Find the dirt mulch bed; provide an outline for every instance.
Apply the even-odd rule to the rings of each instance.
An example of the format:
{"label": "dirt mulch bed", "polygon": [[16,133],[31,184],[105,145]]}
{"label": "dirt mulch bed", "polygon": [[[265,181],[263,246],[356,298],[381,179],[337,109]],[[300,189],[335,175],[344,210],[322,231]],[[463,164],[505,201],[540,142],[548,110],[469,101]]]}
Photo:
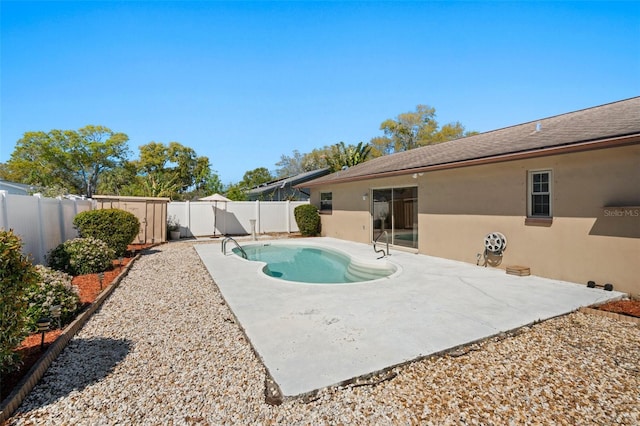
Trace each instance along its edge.
{"label": "dirt mulch bed", "polygon": [[609,302],[605,304],[598,306],[597,309],[609,312],[617,313],[623,315],[640,318],[640,300],[621,300],[619,301]]}
{"label": "dirt mulch bed", "polygon": [[[26,337],[16,351],[20,356],[22,360],[22,364],[19,369],[7,375],[0,378],[0,401],[4,400],[30,369],[46,351],[49,346],[54,342],[62,332],[61,328],[45,332],[44,343],[42,347],[42,333],[36,333]],[[112,269],[104,272],[102,282],[98,274],[90,274],[73,277],[72,284],[78,286],[81,306],[79,312],[83,311],[94,302],[99,294],[112,283],[122,270],[133,258],[133,253],[139,253],[140,251],[153,246],[152,244],[140,245],[129,245],[129,250],[123,258],[121,265],[119,260],[114,260]]]}

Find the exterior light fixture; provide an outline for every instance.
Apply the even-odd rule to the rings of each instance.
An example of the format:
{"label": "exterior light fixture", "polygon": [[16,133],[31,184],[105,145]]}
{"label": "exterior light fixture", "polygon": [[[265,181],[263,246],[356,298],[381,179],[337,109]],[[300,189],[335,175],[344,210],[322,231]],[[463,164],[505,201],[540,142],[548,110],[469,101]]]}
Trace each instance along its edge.
{"label": "exterior light fixture", "polygon": [[57,319],[58,327],[59,328],[61,328],[61,318],[60,320],[62,307],[61,305],[51,305],[49,309],[51,317],[55,319]]}
{"label": "exterior light fixture", "polygon": [[119,258],[118,256],[119,268],[121,270],[123,266],[123,258],[121,255]]}
{"label": "exterior light fixture", "polygon": [[362,200],[364,200],[362,201],[367,200],[369,194],[368,193],[367,191],[366,194],[365,192],[362,196]]}
{"label": "exterior light fixture", "polygon": [[101,271],[98,275],[98,277],[100,285],[100,290],[102,290],[102,286],[104,277],[104,273],[102,272]]}
{"label": "exterior light fixture", "polygon": [[49,330],[51,321],[50,319],[46,317],[42,317],[36,322],[38,332],[41,332],[42,337],[41,338],[41,352],[44,348],[45,332]]}

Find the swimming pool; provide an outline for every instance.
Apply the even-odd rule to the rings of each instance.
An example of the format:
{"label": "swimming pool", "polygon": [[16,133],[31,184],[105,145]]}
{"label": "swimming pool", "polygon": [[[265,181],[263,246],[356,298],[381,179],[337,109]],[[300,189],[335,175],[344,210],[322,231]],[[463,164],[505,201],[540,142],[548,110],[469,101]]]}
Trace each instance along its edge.
{"label": "swimming pool", "polygon": [[[242,246],[247,255],[248,260],[267,263],[262,269],[266,275],[288,281],[318,284],[340,284],[370,281],[390,276],[397,271],[397,267],[386,260],[375,262],[363,262],[355,259],[345,253],[318,246],[281,244],[255,244]],[[240,251],[237,247],[232,250],[236,255],[240,255]]]}

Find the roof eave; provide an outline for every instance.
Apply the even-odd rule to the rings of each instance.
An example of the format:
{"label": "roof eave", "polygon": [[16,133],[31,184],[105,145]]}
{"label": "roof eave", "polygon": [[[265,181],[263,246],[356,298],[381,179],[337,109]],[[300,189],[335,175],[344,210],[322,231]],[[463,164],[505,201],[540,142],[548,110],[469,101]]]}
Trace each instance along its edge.
{"label": "roof eave", "polygon": [[339,178],[317,182],[311,181],[305,183],[305,187],[311,188],[321,186],[340,183],[344,183],[395,176],[409,175],[414,173],[458,168],[525,159],[592,150],[618,147],[636,144],[640,144],[640,133],[637,133],[629,135],[619,136],[602,139],[573,143],[569,145],[563,145],[492,156],[432,165],[407,169],[395,170],[350,177]]}

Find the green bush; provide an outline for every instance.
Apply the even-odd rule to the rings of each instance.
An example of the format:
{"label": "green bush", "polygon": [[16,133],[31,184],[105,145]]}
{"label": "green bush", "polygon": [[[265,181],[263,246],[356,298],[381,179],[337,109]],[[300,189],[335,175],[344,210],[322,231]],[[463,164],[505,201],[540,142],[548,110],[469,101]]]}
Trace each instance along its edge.
{"label": "green bush", "polygon": [[[36,324],[39,318],[46,317],[51,317],[50,306],[61,305],[60,325],[65,325],[73,320],[80,305],[79,291],[77,287],[72,285],[72,277],[64,272],[56,271],[38,264],[35,268],[39,279],[37,284],[30,287],[27,292],[28,307],[27,316],[27,326],[30,331],[37,331]],[[58,324],[52,324],[52,327]]]}
{"label": "green bush", "polygon": [[104,241],[94,238],[78,238],[67,241],[61,244],[51,251],[48,257],[48,263],[51,268],[76,276],[86,274],[97,273],[102,272],[112,267],[112,261],[115,257],[115,252]]}
{"label": "green bush", "polygon": [[26,322],[28,306],[26,296],[28,289],[36,284],[37,280],[36,272],[29,259],[21,253],[22,245],[20,238],[11,231],[0,230],[0,359],[0,374],[8,373],[17,367],[20,361],[14,350],[22,341],[26,334]]}
{"label": "green bush", "polygon": [[305,204],[296,207],[294,210],[295,219],[302,236],[315,236],[319,234],[321,222],[317,207],[309,204]]}
{"label": "green bush", "polygon": [[101,209],[82,212],[75,217],[73,222],[79,233],[79,237],[92,237],[106,242],[115,252],[116,256],[123,256],[127,249],[127,246],[133,242],[134,238],[138,235],[140,228],[140,222],[134,214],[118,209]]}

